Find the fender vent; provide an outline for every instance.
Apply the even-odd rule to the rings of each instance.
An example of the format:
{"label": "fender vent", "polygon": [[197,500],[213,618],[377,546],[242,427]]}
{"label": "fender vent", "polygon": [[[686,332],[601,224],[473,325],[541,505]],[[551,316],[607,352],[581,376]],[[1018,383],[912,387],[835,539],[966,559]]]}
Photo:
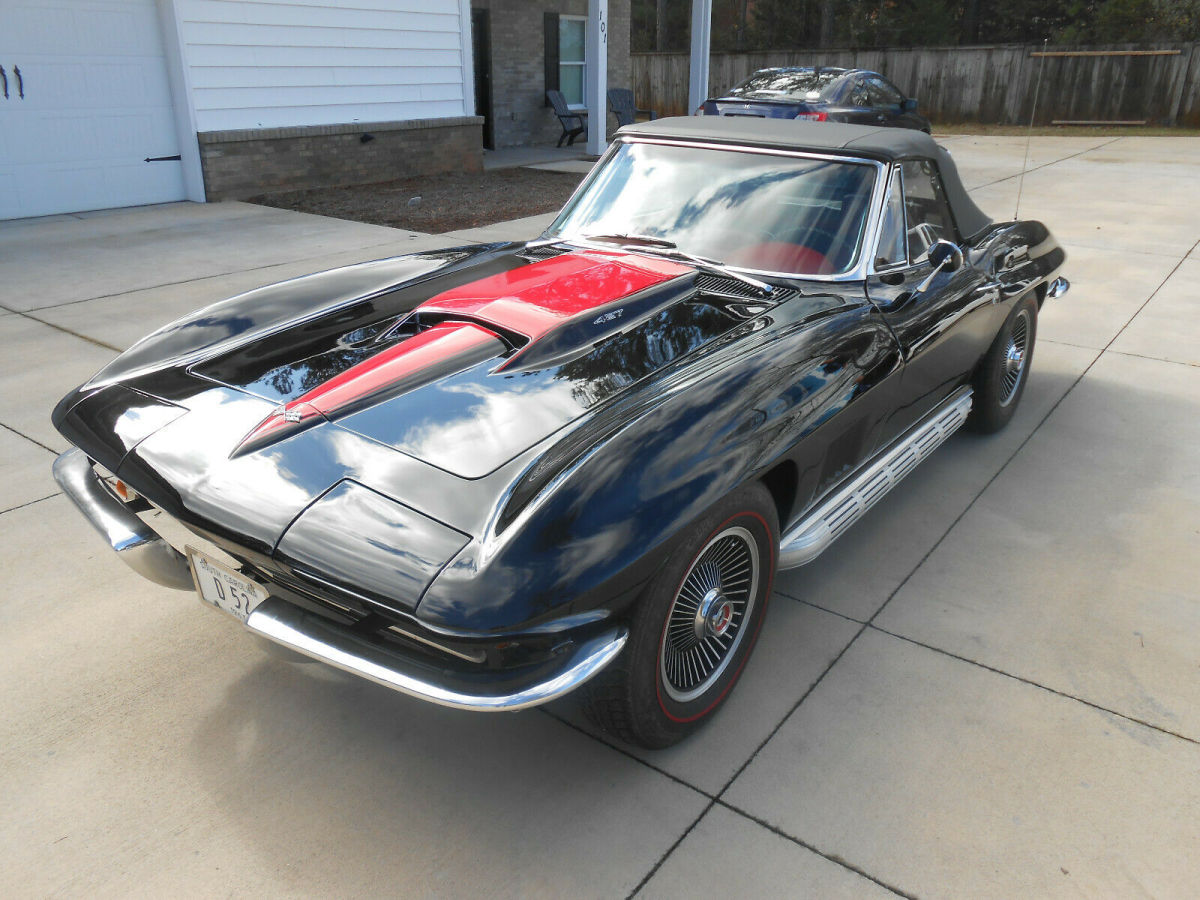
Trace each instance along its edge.
{"label": "fender vent", "polygon": [[541,260],[556,257],[565,253],[570,252],[570,248],[565,247],[558,245],[547,245],[530,248],[520,251],[517,255],[530,260]]}
{"label": "fender vent", "polygon": [[797,295],[797,290],[784,287],[775,287],[769,295],[754,286],[732,278],[702,273],[696,277],[695,285],[697,290],[707,294],[743,300],[767,301],[773,303],[783,302]]}

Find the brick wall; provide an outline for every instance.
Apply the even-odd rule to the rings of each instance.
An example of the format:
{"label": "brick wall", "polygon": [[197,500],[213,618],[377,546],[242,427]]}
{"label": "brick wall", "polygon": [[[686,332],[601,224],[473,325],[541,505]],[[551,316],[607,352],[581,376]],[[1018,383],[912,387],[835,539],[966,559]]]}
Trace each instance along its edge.
{"label": "brick wall", "polygon": [[[544,13],[555,12],[561,15],[587,16],[587,0],[543,0],[535,4],[524,0],[472,0],[472,7],[490,10],[494,131],[496,147],[554,145],[561,133],[561,125],[545,102]],[[633,87],[630,53],[630,0],[610,0],[608,36],[608,87]],[[616,128],[615,118],[608,115],[607,130],[610,135]]]}
{"label": "brick wall", "polygon": [[[199,133],[198,138],[207,199],[211,201],[240,198],[280,190],[368,183],[455,171],[480,171],[482,167],[482,117],[458,117],[394,122],[242,130]],[[373,135],[373,140],[363,143],[363,134]]]}

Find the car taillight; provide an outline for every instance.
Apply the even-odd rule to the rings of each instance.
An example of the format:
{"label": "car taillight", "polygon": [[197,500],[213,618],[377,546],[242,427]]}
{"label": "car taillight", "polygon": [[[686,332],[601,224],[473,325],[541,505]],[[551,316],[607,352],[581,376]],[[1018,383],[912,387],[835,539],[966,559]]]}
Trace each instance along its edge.
{"label": "car taillight", "polygon": [[699,106],[694,114],[698,116],[704,116],[706,113],[703,105]]}
{"label": "car taillight", "polygon": [[827,113],[823,112],[810,113],[800,113],[793,117],[797,120],[817,121],[820,122],[827,121]]}

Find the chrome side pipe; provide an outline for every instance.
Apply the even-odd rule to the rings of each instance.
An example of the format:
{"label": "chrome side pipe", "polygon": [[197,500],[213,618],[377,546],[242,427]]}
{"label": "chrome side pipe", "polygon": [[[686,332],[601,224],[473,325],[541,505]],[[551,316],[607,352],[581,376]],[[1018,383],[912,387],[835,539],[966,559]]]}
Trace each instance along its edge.
{"label": "chrome side pipe", "polygon": [[786,532],[781,540],[778,568],[782,570],[806,564],[818,556],[931,453],[964,424],[971,410],[973,393],[970,387],[961,387],[940,406],[882,453],[841,484],[809,513]]}

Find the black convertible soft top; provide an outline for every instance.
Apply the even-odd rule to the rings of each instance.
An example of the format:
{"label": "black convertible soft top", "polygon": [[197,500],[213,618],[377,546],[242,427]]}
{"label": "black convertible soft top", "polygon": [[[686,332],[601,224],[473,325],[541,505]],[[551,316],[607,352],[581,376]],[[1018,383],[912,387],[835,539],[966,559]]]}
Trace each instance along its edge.
{"label": "black convertible soft top", "polygon": [[962,237],[972,238],[990,224],[991,219],[977,207],[967,194],[950,154],[926,133],[906,128],[880,128],[837,123],[821,123],[780,119],[736,116],[694,116],[668,118],[625,126],[617,132],[618,136],[704,142],[829,153],[875,160],[887,163],[912,157],[931,159],[937,163],[946,194]]}

